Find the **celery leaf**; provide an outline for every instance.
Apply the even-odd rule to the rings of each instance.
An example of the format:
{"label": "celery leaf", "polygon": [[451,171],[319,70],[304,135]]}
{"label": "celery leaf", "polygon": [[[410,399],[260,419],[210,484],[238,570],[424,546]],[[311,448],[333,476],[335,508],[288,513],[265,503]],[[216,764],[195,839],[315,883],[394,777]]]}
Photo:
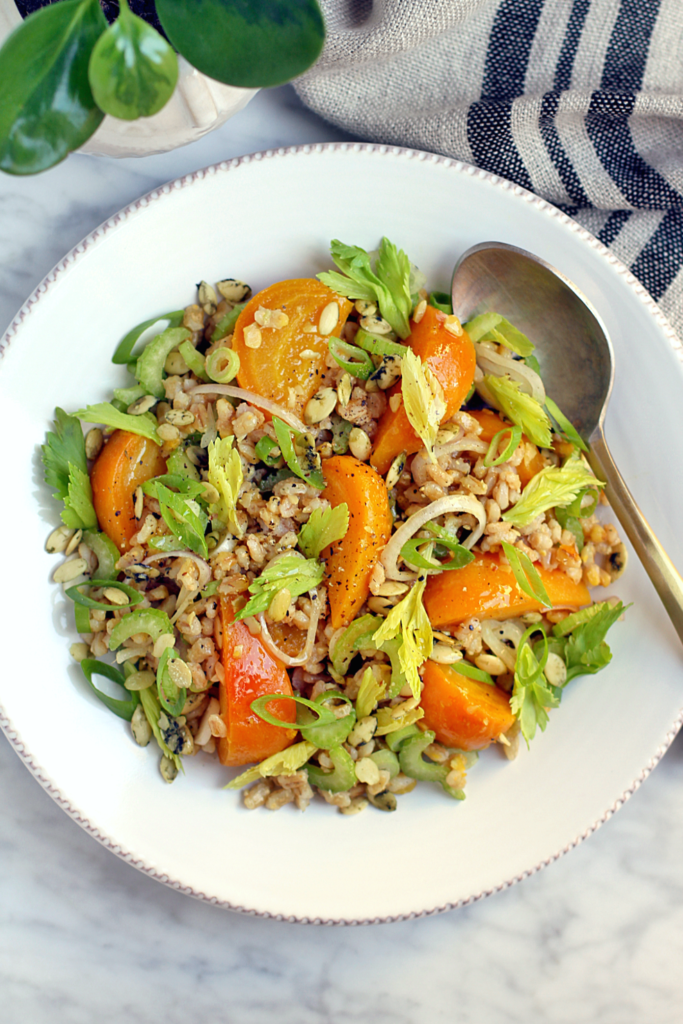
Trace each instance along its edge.
{"label": "celery leaf", "polygon": [[321,509],[314,509],[308,521],[300,530],[298,540],[299,548],[307,558],[318,558],[321,552],[331,544],[342,539],[346,534],[349,524],[349,512],[347,503],[342,503],[333,508]]}
{"label": "celery leaf", "polygon": [[519,501],[501,516],[504,520],[515,526],[526,526],[540,514],[551,508],[568,506],[575,499],[581,490],[587,487],[595,488],[605,486],[603,482],[597,480],[583,459],[577,453],[566,461],[562,467],[549,467],[541,471],[532,478],[524,490]]}
{"label": "celery leaf", "polygon": [[433,452],[433,448],[440,425],[446,410],[443,388],[434,374],[410,348],[402,361],[402,376],[401,389],[405,411],[411,425],[423,442],[432,460],[436,461]]}
{"label": "celery leaf", "polygon": [[316,559],[304,559],[290,552],[270,563],[249,587],[251,597],[246,606],[236,615],[237,619],[255,615],[266,611],[276,594],[284,588],[288,589],[292,598],[314,589],[321,583],[324,573],[324,566]]}
{"label": "celery leaf", "polygon": [[237,503],[243,482],[243,471],[239,453],[233,447],[233,436],[212,441],[208,449],[208,482],[218,491],[219,497],[218,501],[209,505],[209,511],[212,516],[227,525],[232,533],[238,537],[243,534],[237,515]]}
{"label": "celery leaf", "polygon": [[401,643],[398,652],[398,660],[415,697],[420,697],[421,685],[418,669],[431,655],[433,647],[433,633],[422,599],[426,584],[426,578],[419,578],[407,595],[395,606],[373,636],[373,642],[379,647],[383,642],[400,637]]}
{"label": "celery leaf", "polygon": [[483,382],[491,394],[495,403],[508,419],[520,426],[528,438],[541,448],[550,448],[552,443],[550,418],[538,400],[522,391],[518,383],[505,376],[484,375]]}
{"label": "celery leaf", "polygon": [[130,432],[148,438],[160,446],[161,442],[157,432],[157,420],[152,414],[148,413],[133,415],[121,412],[110,403],[106,402],[88,406],[75,412],[73,416],[85,422],[99,424]]}

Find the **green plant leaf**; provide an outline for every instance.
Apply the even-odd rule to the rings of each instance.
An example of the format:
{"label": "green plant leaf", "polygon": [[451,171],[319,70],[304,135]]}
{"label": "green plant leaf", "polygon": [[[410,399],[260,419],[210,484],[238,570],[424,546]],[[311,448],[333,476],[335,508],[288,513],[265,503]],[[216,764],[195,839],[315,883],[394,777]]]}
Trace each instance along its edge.
{"label": "green plant leaf", "polygon": [[92,50],[107,24],[97,0],[63,0],[30,15],[8,38],[0,50],[0,170],[17,175],[38,173],[60,162],[72,151],[83,145],[99,126],[104,115],[95,103],[88,79],[88,64]]}
{"label": "green plant leaf", "polygon": [[95,100],[100,108],[110,115],[126,120],[152,116],[164,107],[174,91],[178,76],[178,64],[176,55],[172,48],[154,28],[132,13],[126,0],[121,0],[119,17],[99,38],[92,52],[89,63],[89,81]]}
{"label": "green plant leaf", "polygon": [[321,52],[325,36],[324,21],[317,0],[156,0],[156,9],[162,25],[173,46],[199,71],[223,83],[246,88],[256,88],[280,85],[301,74],[315,62]]}

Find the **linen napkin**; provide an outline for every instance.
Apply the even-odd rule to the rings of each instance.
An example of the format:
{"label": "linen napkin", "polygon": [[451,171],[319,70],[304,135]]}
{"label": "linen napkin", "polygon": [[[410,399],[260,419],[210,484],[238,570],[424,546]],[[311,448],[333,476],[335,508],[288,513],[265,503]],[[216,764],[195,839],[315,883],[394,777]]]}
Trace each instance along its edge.
{"label": "linen napkin", "polygon": [[564,209],[613,251],[650,292],[679,335],[683,338],[683,0],[321,0],[329,36],[320,61],[294,84],[303,102],[330,122],[363,139],[433,151],[468,162],[520,184]]}

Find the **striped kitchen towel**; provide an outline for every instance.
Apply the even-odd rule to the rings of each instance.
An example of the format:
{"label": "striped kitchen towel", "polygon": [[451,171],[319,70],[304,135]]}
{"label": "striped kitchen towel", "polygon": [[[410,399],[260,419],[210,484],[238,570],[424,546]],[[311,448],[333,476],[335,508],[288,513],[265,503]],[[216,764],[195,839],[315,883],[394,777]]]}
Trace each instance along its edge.
{"label": "striped kitchen towel", "polygon": [[561,207],[606,244],[627,265],[655,299],[679,335],[683,338],[683,0],[321,0],[328,27],[328,39],[319,63],[294,85],[303,101],[324,118],[363,139],[429,150],[466,161],[516,182]]}

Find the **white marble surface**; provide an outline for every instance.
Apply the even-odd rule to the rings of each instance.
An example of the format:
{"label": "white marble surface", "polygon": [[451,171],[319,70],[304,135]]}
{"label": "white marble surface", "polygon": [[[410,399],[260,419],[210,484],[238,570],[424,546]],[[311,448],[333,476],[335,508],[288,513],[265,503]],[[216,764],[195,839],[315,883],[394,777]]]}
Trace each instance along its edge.
{"label": "white marble surface", "polygon": [[[98,845],[58,808],[28,773],[3,737],[0,741],[0,1019],[7,1024],[157,1024],[182,1024],[195,1018],[205,1024],[346,1024],[355,1021],[400,1024],[446,1021],[479,1024],[673,1024],[683,1017],[683,740],[680,736],[653,774],[624,808],[584,844],[539,874],[490,899],[440,917],[357,929],[315,928],[237,916],[191,900],[143,876]],[[275,146],[344,138],[301,108],[292,90],[286,87],[260,95],[223,129],[178,152],[139,160],[112,161],[77,156],[40,178],[16,179],[0,175],[0,319],[8,323],[23,300],[64,253],[111,213],[159,183],[217,160]],[[448,855],[447,850],[425,850],[425,869],[431,857]]]}

